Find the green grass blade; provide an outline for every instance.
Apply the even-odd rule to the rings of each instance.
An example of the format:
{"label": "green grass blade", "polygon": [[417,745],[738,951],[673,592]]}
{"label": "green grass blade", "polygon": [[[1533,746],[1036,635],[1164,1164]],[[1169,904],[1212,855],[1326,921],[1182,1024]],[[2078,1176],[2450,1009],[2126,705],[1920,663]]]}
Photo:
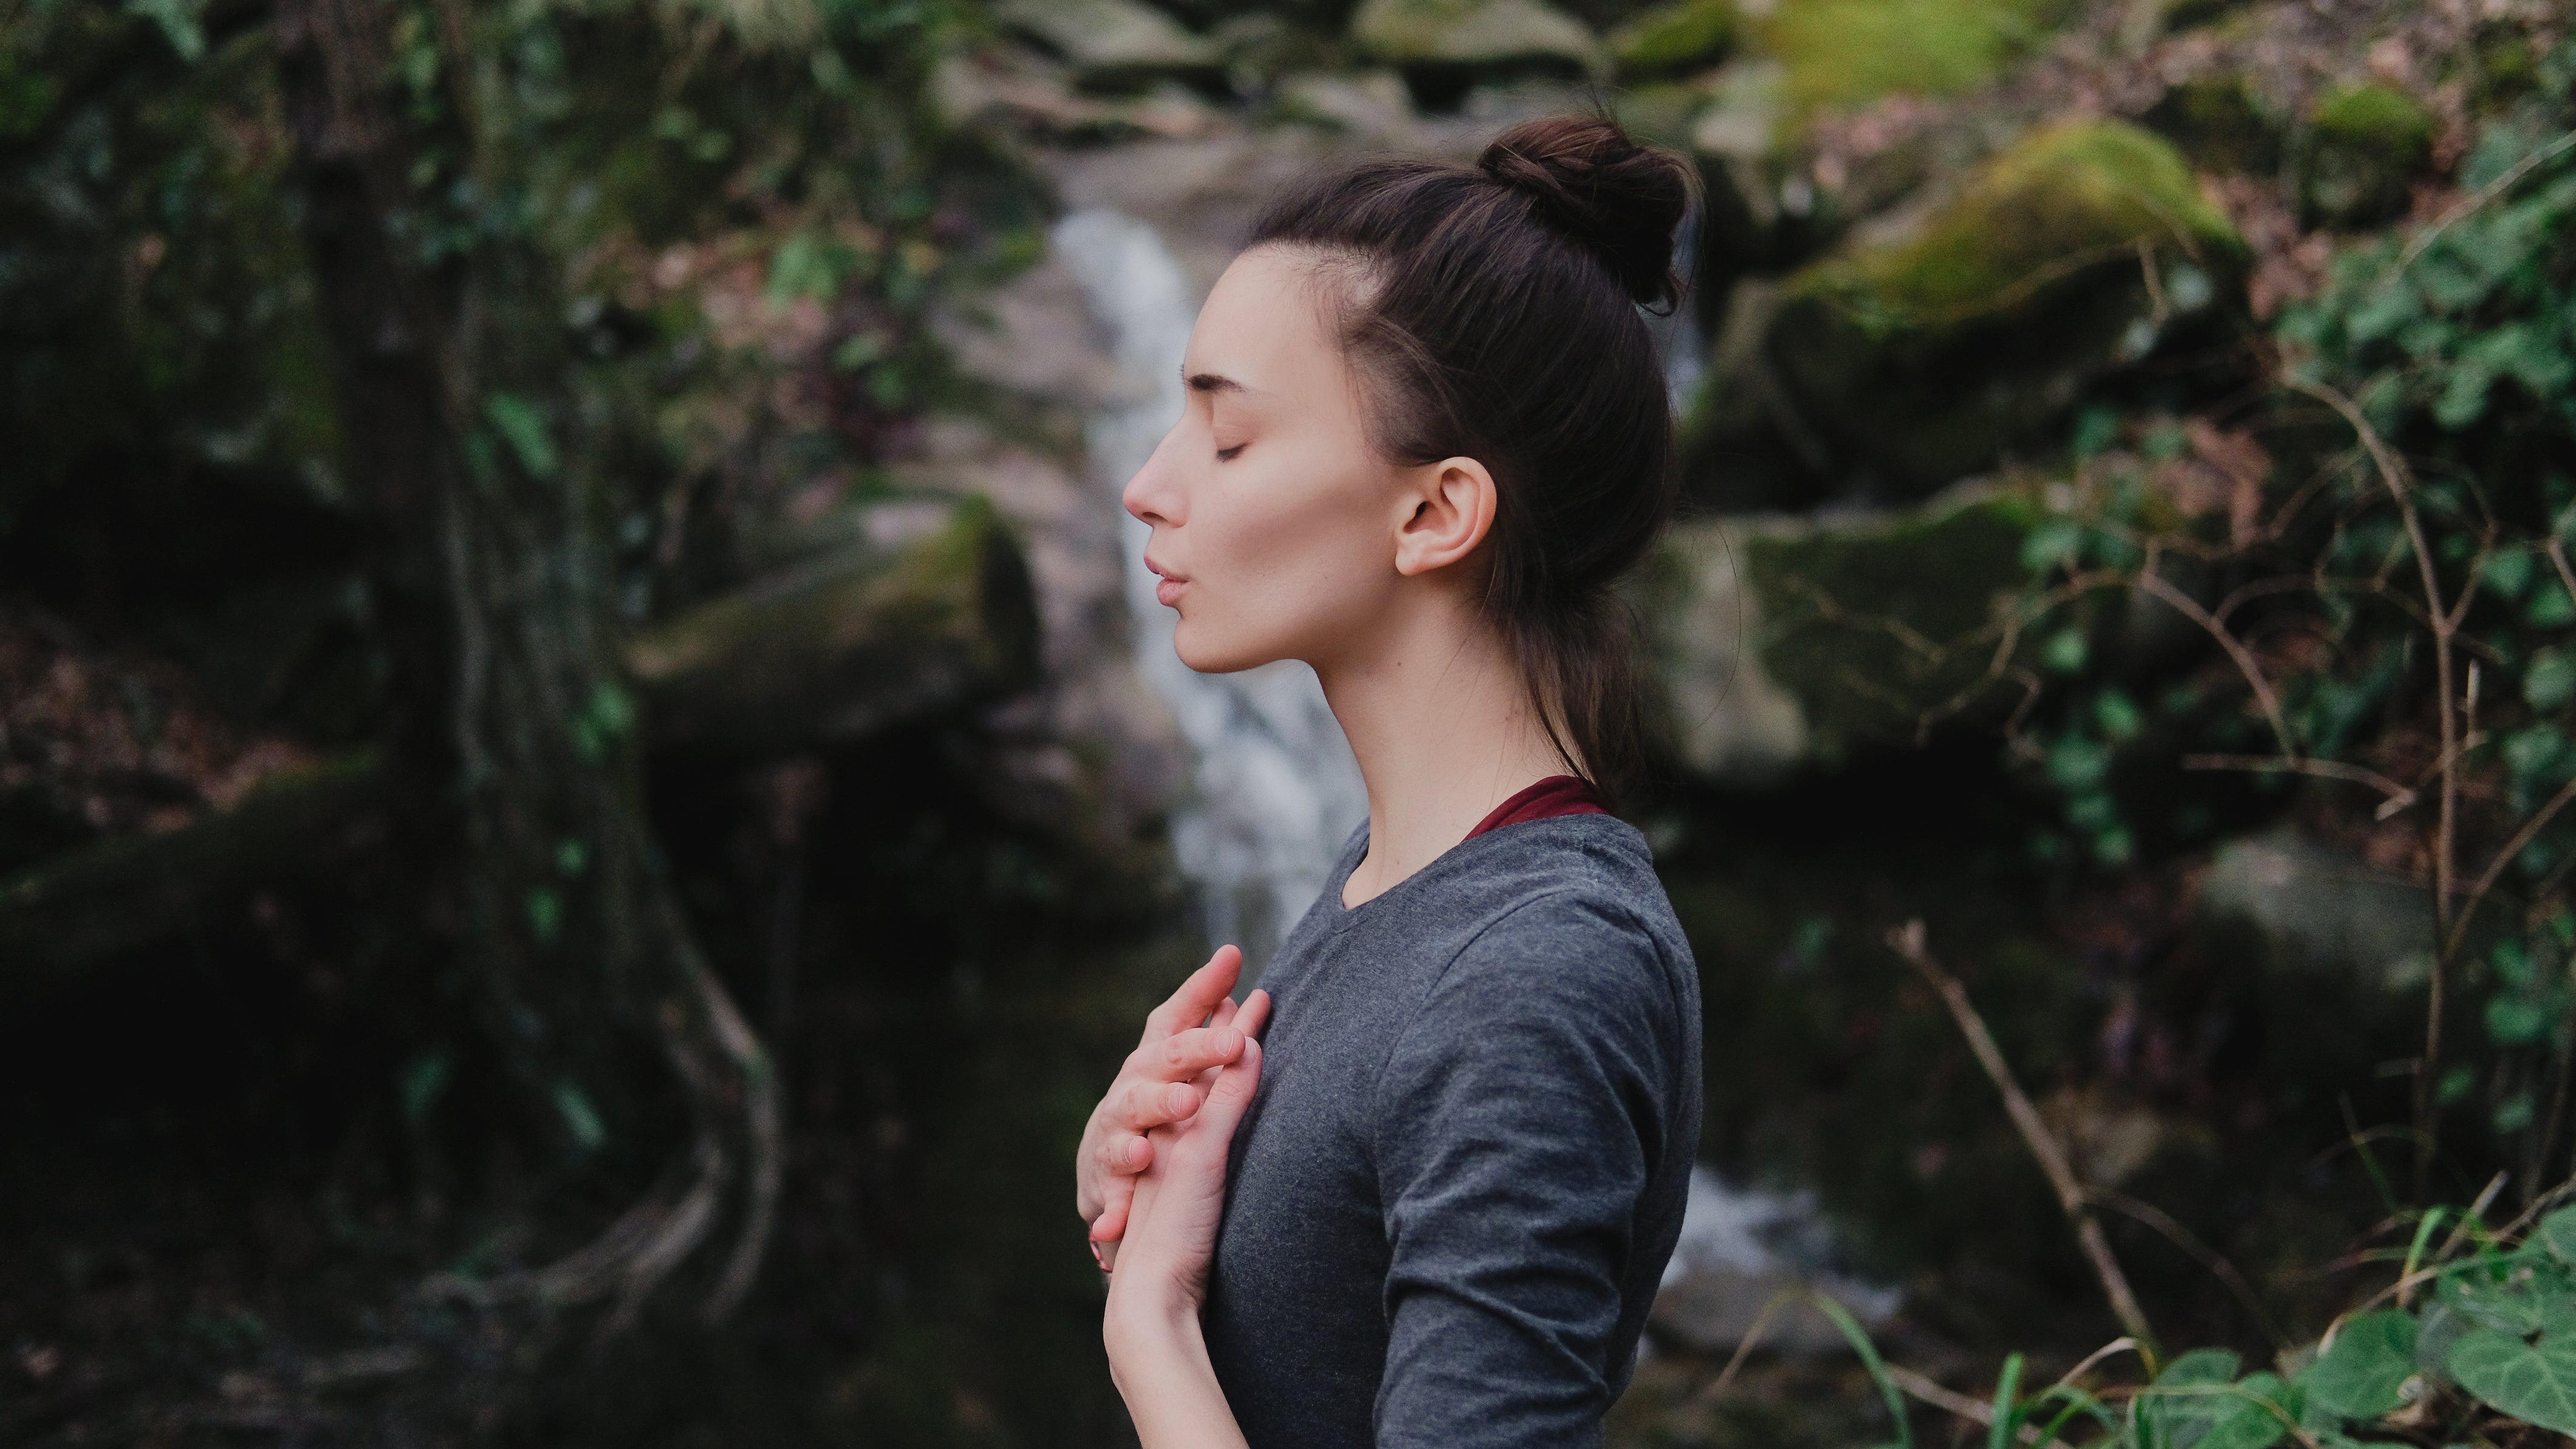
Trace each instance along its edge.
{"label": "green grass blade", "polygon": [[2024,1366],[2024,1356],[2017,1352],[2008,1356],[1997,1384],[1992,1406],[1993,1417],[1989,1427],[1988,1449],[2012,1449],[2015,1429],[2019,1427],[2020,1411],[2017,1405],[2020,1380]]}
{"label": "green grass blade", "polygon": [[1901,1391],[1887,1372],[1885,1365],[1865,1331],[1840,1303],[1821,1293],[1815,1293],[1812,1300],[1853,1347],[1879,1390],[1893,1421],[1898,1449],[1914,1449],[1910,1423]]}

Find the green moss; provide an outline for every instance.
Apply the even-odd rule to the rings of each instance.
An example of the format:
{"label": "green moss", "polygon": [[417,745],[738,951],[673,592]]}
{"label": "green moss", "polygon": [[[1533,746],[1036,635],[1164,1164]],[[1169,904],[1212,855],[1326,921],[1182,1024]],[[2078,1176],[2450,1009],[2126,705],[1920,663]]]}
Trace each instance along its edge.
{"label": "green moss", "polygon": [[2322,97],[2312,113],[2311,143],[2301,173],[2301,199],[2311,223],[2342,227],[2366,226],[2402,214],[2409,201],[2410,182],[2428,166],[2437,125],[2433,117],[2409,96],[2385,86],[2369,84],[2336,91]]}
{"label": "green moss", "polygon": [[2063,0],[1786,0],[1762,28],[1762,39],[1789,67],[1788,96],[1797,109],[1857,105],[1895,92],[1945,96],[1975,88],[2044,36],[2068,8]]}
{"label": "green moss", "polygon": [[1857,250],[1812,265],[1790,280],[1791,297],[1826,301],[1850,313],[1874,334],[1948,325],[2008,310],[2053,282],[2091,265],[2134,254],[2141,245],[2173,248],[2192,256],[2243,250],[2241,241],[2223,214],[2201,196],[2188,166],[2169,143],[2145,130],[2117,121],[2085,120],[2063,123],[2027,136],[1992,159],[1971,178],[1962,194],[1908,241]]}
{"label": "green moss", "polygon": [[1667,75],[1713,63],[1720,58],[1732,40],[1737,22],[1733,0],[1675,0],[1634,17],[1611,34],[1607,40],[1623,77]]}
{"label": "green moss", "polygon": [[2409,171],[2421,168],[2429,158],[2436,129],[2434,117],[2410,97],[2383,85],[2367,84],[2334,92],[2319,102],[2312,120],[2320,144],[2347,146],[2372,153],[2387,163]]}

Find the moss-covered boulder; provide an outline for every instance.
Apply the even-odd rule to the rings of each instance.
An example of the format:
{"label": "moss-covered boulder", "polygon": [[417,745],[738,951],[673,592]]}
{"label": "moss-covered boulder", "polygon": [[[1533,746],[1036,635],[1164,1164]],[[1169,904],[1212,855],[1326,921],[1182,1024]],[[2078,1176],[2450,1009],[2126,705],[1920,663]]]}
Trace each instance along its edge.
{"label": "moss-covered boulder", "polygon": [[1987,161],[1948,203],[1920,216],[1900,235],[1857,237],[1790,277],[1764,349],[1790,406],[1831,466],[1879,496],[1916,496],[1994,465],[2008,448],[2045,432],[2101,377],[2155,353],[2168,337],[2219,316],[2242,275],[2246,250],[2225,216],[2202,197],[2189,167],[2168,142],[2138,127],[2108,120],[2078,120],[2032,132]]}
{"label": "moss-covered boulder", "polygon": [[1009,0],[996,11],[1002,24],[1070,64],[1078,84],[1094,90],[1133,90],[1160,79],[1208,80],[1220,74],[1223,56],[1216,42],[1188,30],[1162,11],[1134,0]]}
{"label": "moss-covered boulder", "polygon": [[1963,486],[1911,509],[1821,520],[1778,516],[1694,520],[1677,526],[1638,580],[1636,600],[1649,628],[1649,650],[1683,760],[1698,775],[1720,785],[1756,789],[1878,749],[1914,746],[1932,731],[1953,724],[1993,723],[2020,693],[1995,665],[1999,600],[2019,594],[2031,579],[2024,541],[2046,514],[2033,487],[1982,482]]}
{"label": "moss-covered boulder", "polygon": [[1484,76],[1531,72],[1591,77],[1606,75],[1607,58],[1594,34],[1581,22],[1537,0],[1365,0],[1352,19],[1351,37],[1364,54],[1402,69],[1419,89],[1444,90]]}
{"label": "moss-covered boulder", "polygon": [[747,588],[691,609],[638,635],[629,645],[628,664],[648,703],[657,742],[754,755],[854,740],[892,724],[914,720],[1029,685],[1038,670],[1038,629],[1032,585],[1017,545],[995,510],[985,503],[922,502],[850,511],[811,530],[816,549]]}
{"label": "moss-covered boulder", "polygon": [[2066,0],[1781,0],[1758,28],[1765,47],[1787,64],[1789,99],[1801,109],[1856,106],[1891,94],[1952,95],[1980,86],[2034,46],[2074,7]]}
{"label": "moss-covered boulder", "polygon": [[2366,226],[2402,214],[2408,206],[2411,182],[2428,168],[2438,125],[2429,111],[2404,93],[2383,85],[2367,84],[2333,91],[2322,97],[2313,111],[2300,182],[2302,209],[2310,223],[2338,227]]}
{"label": "moss-covered boulder", "polygon": [[1706,67],[1722,59],[1735,35],[1737,16],[1734,0],[1675,0],[1635,15],[1610,33],[1606,40],[1622,80],[1663,78]]}

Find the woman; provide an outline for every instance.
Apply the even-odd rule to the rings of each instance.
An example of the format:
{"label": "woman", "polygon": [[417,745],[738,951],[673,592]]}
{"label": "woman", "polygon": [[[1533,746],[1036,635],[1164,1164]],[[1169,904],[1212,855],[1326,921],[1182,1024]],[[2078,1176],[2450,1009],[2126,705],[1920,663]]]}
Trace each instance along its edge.
{"label": "woman", "polygon": [[1669,416],[1659,364],[1638,308],[1677,300],[1669,254],[1689,173],[1600,117],[1558,117],[1515,127],[1472,168],[1380,159],[1319,178],[1275,201],[1209,297],[1187,347],[1187,411],[1127,487],[1184,663],[1218,673],[1294,657],[1313,666],[1366,778],[1370,806],[1321,895],[1239,1011],[1228,999],[1241,957],[1225,947],[1161,1008],[1085,1131],[1076,1197],[1111,1280],[1104,1330],[1113,1370],[1145,1446],[1569,1445],[1597,1441],[1676,1237],[1701,1115],[1696,971],[1637,831],[1605,812],[1595,788],[1637,765],[1644,733],[1627,632],[1609,586],[1643,552],[1668,508]]}

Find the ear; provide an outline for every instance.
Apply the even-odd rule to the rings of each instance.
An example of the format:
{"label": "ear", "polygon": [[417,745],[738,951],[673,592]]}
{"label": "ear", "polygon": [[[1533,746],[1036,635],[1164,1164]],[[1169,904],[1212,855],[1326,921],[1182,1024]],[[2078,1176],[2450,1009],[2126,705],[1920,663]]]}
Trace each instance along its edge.
{"label": "ear", "polygon": [[1491,531],[1498,505],[1498,491],[1489,470],[1475,459],[1457,456],[1411,470],[1402,502],[1407,511],[1398,526],[1395,564],[1400,575],[1415,576],[1451,565],[1473,553]]}

